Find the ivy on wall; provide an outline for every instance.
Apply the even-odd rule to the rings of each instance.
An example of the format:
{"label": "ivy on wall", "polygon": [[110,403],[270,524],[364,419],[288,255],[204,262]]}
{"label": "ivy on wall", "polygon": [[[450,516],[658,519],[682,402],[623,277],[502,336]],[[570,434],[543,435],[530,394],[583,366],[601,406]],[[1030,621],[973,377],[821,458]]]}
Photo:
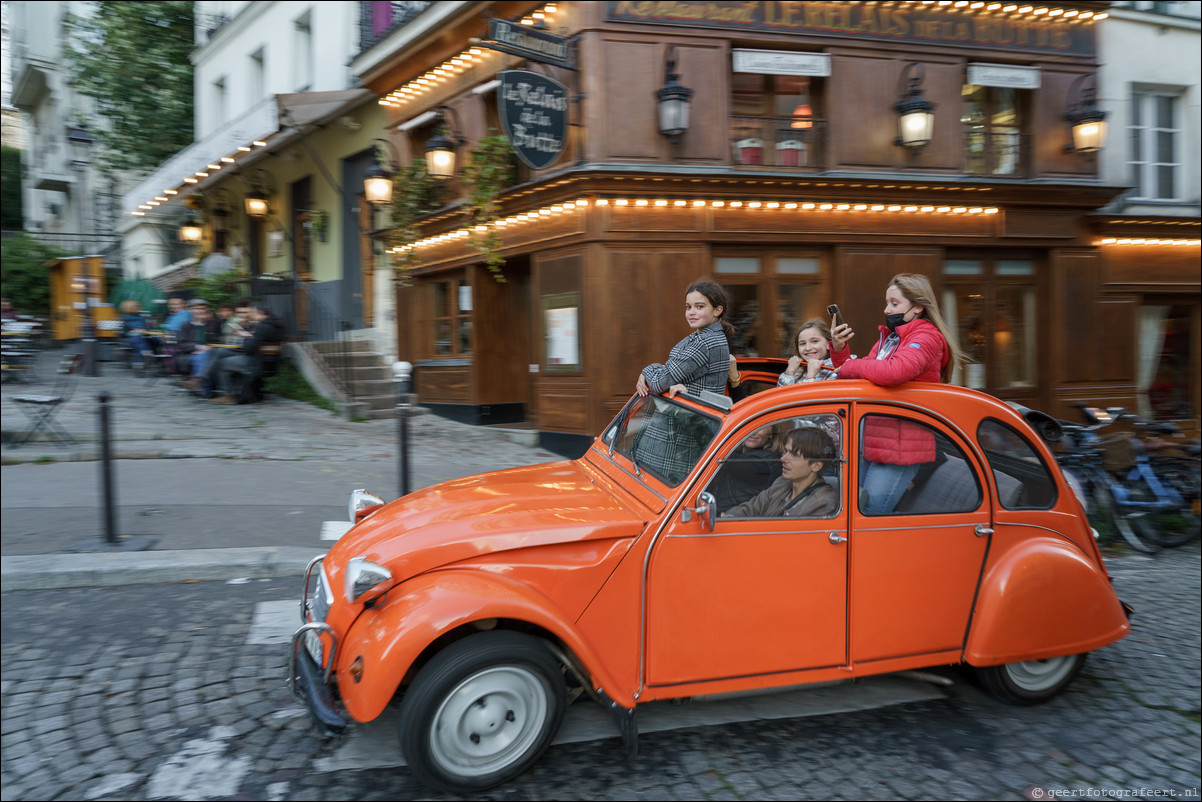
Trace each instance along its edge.
{"label": "ivy on wall", "polygon": [[[500,236],[494,224],[500,215],[500,193],[514,182],[516,173],[511,146],[507,138],[501,135],[491,135],[480,140],[461,176],[460,183],[468,191],[469,243],[483,258],[484,263],[498,282],[506,281],[502,271],[505,260],[500,253]],[[486,226],[485,232],[476,232],[476,226]]]}

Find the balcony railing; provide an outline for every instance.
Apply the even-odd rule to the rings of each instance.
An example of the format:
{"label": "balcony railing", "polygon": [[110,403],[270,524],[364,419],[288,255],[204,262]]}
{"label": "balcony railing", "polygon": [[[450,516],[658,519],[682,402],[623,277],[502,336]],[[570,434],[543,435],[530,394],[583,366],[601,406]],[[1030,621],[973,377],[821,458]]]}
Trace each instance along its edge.
{"label": "balcony railing", "polygon": [[432,4],[429,0],[394,0],[390,2],[382,2],[378,0],[366,0],[360,2],[359,39],[360,52],[365,51],[377,42],[386,37],[396,29],[406,24]]}
{"label": "balcony railing", "polygon": [[739,166],[753,166],[802,169],[814,171],[823,169],[826,156],[826,121],[811,118],[734,116],[731,122],[732,163]]}
{"label": "balcony railing", "polygon": [[965,172],[970,175],[1015,178],[1029,178],[1030,160],[1030,137],[1017,131],[986,131],[976,126],[964,126],[965,155]]}

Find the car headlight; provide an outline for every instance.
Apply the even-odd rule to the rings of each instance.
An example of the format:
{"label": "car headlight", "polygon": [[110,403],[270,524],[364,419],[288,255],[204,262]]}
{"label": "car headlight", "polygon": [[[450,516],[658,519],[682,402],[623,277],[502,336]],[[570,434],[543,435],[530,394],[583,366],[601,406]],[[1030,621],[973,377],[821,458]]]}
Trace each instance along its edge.
{"label": "car headlight", "polygon": [[387,590],[392,580],[392,575],[388,569],[363,557],[353,557],[348,561],[344,581],[345,595],[348,602],[353,603],[358,601],[367,602],[377,597]]}
{"label": "car headlight", "polygon": [[374,507],[385,505],[385,502],[383,498],[364,489],[355,489],[351,494],[348,505],[348,516],[350,523],[354,524],[358,522],[362,516],[358,515],[361,511]]}

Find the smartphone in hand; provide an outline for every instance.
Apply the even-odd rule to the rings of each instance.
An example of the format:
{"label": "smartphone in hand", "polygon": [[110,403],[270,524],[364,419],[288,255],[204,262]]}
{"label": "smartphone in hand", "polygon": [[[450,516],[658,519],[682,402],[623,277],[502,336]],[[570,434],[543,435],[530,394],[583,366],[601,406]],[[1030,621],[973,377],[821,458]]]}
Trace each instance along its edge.
{"label": "smartphone in hand", "polygon": [[827,314],[834,319],[834,326],[843,325],[844,321],[841,316],[839,308],[837,304],[831,304],[827,306]]}

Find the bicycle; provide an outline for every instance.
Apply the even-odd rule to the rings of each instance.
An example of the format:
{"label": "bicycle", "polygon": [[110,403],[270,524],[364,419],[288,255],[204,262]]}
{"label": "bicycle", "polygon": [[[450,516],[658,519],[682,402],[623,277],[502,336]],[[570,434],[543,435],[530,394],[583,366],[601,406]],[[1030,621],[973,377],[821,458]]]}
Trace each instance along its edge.
{"label": "bicycle", "polygon": [[[1067,425],[1085,453],[1066,457],[1084,475],[1102,519],[1113,526],[1135,549],[1149,553],[1190,542],[1202,532],[1202,519],[1199,515],[1199,478],[1197,462],[1174,457],[1152,458],[1147,447],[1148,431],[1166,435],[1180,432],[1171,424],[1146,422],[1122,408],[1099,409],[1078,404],[1090,426]],[[1120,431],[1104,434],[1100,432],[1117,424]]]}

